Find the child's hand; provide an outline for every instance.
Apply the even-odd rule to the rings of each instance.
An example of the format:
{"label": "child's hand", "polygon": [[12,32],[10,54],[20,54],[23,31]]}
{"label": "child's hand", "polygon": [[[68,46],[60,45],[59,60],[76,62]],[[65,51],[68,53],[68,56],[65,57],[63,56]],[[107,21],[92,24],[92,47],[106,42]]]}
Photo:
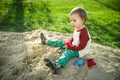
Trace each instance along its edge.
{"label": "child's hand", "polygon": [[66,47],[70,46],[72,44],[68,41],[66,42],[65,43]]}

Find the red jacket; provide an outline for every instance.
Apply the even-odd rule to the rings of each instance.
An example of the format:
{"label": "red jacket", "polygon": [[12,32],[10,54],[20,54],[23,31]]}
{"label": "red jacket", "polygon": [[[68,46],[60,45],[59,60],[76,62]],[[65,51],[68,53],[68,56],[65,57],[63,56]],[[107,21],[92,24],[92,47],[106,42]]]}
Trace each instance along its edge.
{"label": "red jacket", "polygon": [[[77,30],[74,30],[73,37],[71,39],[66,42],[65,42],[65,44],[69,50],[70,49],[70,50],[76,50],[76,51],[79,51],[81,55],[81,50],[83,52],[82,50],[84,50],[87,46],[91,46],[89,45],[91,41],[90,35],[86,27],[85,27],[82,29],[78,31]],[[87,48],[86,50],[88,50]],[[86,52],[86,51],[83,51]],[[88,43],[89,42],[89,43]],[[88,52],[88,51],[87,51]],[[85,53],[86,54],[86,53]]]}

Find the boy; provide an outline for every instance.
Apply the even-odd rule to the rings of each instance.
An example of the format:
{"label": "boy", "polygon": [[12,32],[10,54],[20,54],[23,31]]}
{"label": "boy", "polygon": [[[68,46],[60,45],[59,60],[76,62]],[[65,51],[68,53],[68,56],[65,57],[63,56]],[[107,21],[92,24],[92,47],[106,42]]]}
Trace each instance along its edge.
{"label": "boy", "polygon": [[46,64],[46,66],[47,66],[52,70],[54,74],[55,74],[59,73],[57,72],[59,68],[64,68],[64,67],[70,59],[71,59],[75,57],[82,57],[86,55],[86,53],[87,55],[90,47],[91,39],[91,38],[89,33],[85,25],[86,19],[87,19],[87,15],[84,9],[79,7],[75,7],[75,9],[74,7],[70,13],[70,16],[69,16],[71,23],[72,27],[74,28],[74,32],[72,38],[66,42],[61,41],[63,40],[58,40],[54,41],[50,40],[46,41],[46,39],[43,34],[42,32],[40,36],[41,38],[41,42],[50,46],[59,47],[63,49],[64,49],[64,51],[62,55],[54,62],[53,63],[50,59],[46,58],[44,60]]}

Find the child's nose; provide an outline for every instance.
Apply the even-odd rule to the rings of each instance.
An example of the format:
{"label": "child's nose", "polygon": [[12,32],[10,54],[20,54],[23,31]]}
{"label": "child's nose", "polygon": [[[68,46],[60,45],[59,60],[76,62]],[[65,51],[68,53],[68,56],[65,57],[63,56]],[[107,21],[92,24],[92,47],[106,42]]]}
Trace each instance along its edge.
{"label": "child's nose", "polygon": [[73,26],[73,24],[70,25]]}
{"label": "child's nose", "polygon": [[75,23],[71,22],[71,25],[74,26],[74,24]]}

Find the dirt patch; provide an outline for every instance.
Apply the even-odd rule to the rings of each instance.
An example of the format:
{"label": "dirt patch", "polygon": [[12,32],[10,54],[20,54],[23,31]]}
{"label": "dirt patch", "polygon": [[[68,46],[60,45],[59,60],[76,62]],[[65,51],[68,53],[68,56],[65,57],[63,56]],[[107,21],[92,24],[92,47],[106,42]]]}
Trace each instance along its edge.
{"label": "dirt patch", "polygon": [[60,48],[51,47],[46,45],[42,45],[39,36],[40,32],[43,32],[47,38],[48,39],[61,39],[65,41],[70,38],[71,34],[66,34],[55,32],[48,31],[44,30],[36,30],[34,31],[21,33],[5,32],[0,32],[0,80],[57,80],[81,80],[119,80],[120,78],[120,73],[119,75],[120,70],[119,65],[120,67],[119,61],[120,63],[120,51],[119,49],[115,49],[105,46],[100,45],[95,43],[92,43],[90,52],[88,56],[86,57],[90,58],[94,58],[97,65],[91,68],[89,68],[86,66],[82,67],[78,67],[74,66],[74,62],[79,58],[74,58],[66,65],[64,69],[60,69],[60,73],[59,75],[55,75],[51,74],[51,72],[49,68],[44,65],[43,59],[47,57],[54,61],[55,60],[61,55],[62,51]]}

